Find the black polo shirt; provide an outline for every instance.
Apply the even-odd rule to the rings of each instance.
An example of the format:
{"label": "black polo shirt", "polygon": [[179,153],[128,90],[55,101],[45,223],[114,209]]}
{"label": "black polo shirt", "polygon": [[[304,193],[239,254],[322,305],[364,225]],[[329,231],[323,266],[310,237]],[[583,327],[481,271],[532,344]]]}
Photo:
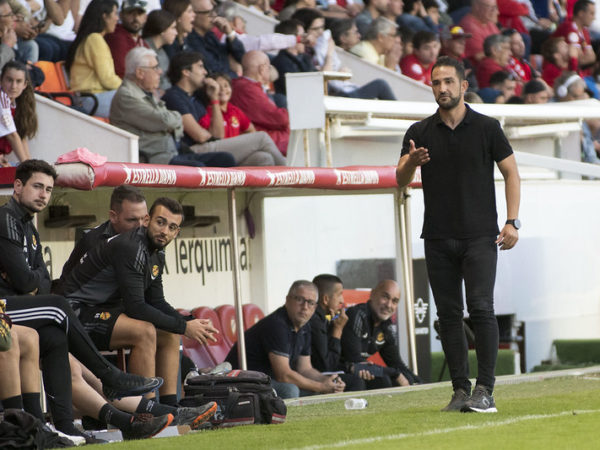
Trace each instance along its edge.
{"label": "black polo shirt", "polygon": [[[182,116],[190,113],[196,122],[206,114],[206,108],[202,103],[195,95],[191,95],[176,85],[174,85],[166,91],[162,98],[166,105],[167,109],[179,112]],[[184,134],[183,140],[188,145],[194,145],[196,142],[189,135]]]}
{"label": "black polo shirt", "polygon": [[[311,341],[310,336],[310,323],[306,324],[296,332],[288,316],[284,305],[258,322],[244,333],[245,337],[247,368],[265,373],[273,377],[274,375],[268,356],[269,352],[289,358],[290,368],[297,371],[297,361],[300,356],[310,356]],[[226,359],[235,368],[239,367],[237,355],[237,342],[230,351]]]}
{"label": "black polo shirt", "polygon": [[467,104],[467,112],[461,123],[453,131],[442,121],[438,111],[434,115],[412,125],[405,134],[402,149],[402,155],[408,154],[410,138],[414,141],[417,148],[422,146],[428,149],[431,160],[421,167],[425,212],[421,239],[461,239],[497,235],[498,231],[494,178],[494,162],[499,162],[514,153],[497,120],[473,111]]}

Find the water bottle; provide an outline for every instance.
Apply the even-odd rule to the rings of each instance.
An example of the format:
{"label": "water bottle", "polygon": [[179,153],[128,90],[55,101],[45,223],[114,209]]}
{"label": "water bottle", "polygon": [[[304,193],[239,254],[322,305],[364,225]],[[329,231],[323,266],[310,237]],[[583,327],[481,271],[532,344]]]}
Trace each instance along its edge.
{"label": "water bottle", "polygon": [[368,403],[366,399],[358,398],[350,398],[345,401],[345,408],[348,410],[354,410],[365,409],[368,405]]}

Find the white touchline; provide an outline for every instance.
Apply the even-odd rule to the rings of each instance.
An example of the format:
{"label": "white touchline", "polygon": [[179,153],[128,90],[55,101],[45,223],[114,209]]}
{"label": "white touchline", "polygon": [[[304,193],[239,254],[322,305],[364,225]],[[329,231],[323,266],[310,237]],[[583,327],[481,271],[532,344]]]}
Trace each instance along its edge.
{"label": "white touchline", "polygon": [[440,429],[434,429],[429,431],[414,433],[406,433],[396,434],[351,440],[346,440],[320,445],[302,447],[294,450],[316,450],[328,448],[344,447],[351,445],[367,444],[381,441],[398,440],[409,438],[449,433],[457,431],[473,430],[488,427],[494,427],[508,425],[529,420],[534,420],[547,419],[571,415],[600,413],[600,408],[593,410],[572,410],[551,414],[541,414],[520,416],[505,420],[496,422],[490,421],[474,425],[466,425],[457,427]]}

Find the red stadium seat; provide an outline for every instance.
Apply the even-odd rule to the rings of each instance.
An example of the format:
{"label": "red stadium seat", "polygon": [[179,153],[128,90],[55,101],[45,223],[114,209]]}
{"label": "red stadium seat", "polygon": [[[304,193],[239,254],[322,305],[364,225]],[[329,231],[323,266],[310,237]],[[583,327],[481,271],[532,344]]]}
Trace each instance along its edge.
{"label": "red stadium seat", "polygon": [[223,337],[229,346],[233,346],[233,345],[237,340],[237,334],[236,318],[235,309],[233,305],[222,305],[215,308],[215,312],[216,312],[219,318],[221,329],[223,333]]}
{"label": "red stadium seat", "polygon": [[208,307],[199,307],[192,310],[192,315],[198,319],[208,319],[212,321],[213,326],[219,330],[219,333],[215,335],[217,342],[209,341],[208,345],[205,346],[215,363],[215,365],[222,363],[225,359],[231,347],[226,341],[223,336],[223,333],[221,329],[219,318],[215,311]]}
{"label": "red stadium seat", "polygon": [[344,304],[348,307],[361,303],[364,303],[368,301],[370,296],[370,290],[365,290],[343,289]]}
{"label": "red stadium seat", "polygon": [[[213,367],[216,365],[214,360],[208,351],[207,346],[201,344],[182,335],[183,354],[192,360],[198,368]],[[186,316],[191,314],[190,310],[181,309],[176,310],[181,314]]]}
{"label": "red stadium seat", "polygon": [[264,313],[257,305],[253,304],[244,304],[242,307],[244,326],[244,330],[247,330],[264,317]]}

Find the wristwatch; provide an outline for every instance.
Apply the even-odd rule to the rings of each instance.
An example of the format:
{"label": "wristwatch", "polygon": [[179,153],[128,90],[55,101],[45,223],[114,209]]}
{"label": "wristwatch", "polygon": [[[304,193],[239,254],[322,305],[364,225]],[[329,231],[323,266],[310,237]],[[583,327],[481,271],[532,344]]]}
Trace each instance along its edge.
{"label": "wristwatch", "polygon": [[506,224],[510,224],[511,225],[517,230],[519,230],[521,227],[521,223],[519,219],[510,219],[506,221]]}

